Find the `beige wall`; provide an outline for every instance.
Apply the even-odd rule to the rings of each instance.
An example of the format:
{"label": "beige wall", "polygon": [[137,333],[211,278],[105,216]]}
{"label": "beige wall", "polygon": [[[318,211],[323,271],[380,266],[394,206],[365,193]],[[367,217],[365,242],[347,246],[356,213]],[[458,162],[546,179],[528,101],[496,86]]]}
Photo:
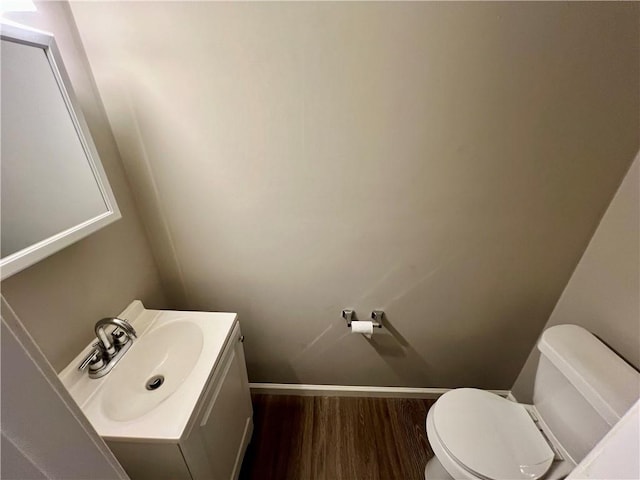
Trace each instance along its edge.
{"label": "beige wall", "polygon": [[55,2],[37,2],[38,13],[8,14],[11,20],[54,33],[73,85],[115,195],[123,218],[98,232],[2,282],[2,293],[56,370],[64,368],[94,336],[93,324],[102,317],[117,314],[132,300],[138,298],[157,308],[166,308],[167,304],[144,230],[139,218],[112,134],[92,77],[67,4]]}
{"label": "beige wall", "polygon": [[[239,311],[251,381],[451,387],[465,385],[492,388],[510,388],[638,148],[639,10],[638,3],[272,2],[75,2],[71,7],[144,220],[168,295],[181,308]],[[352,306],[364,318],[375,308],[384,308],[391,326],[371,341],[348,333],[339,311]]]}
{"label": "beige wall", "polygon": [[[556,306],[545,327],[567,323],[581,325],[599,337],[637,369],[640,368],[640,159],[637,157],[612,201]],[[540,353],[534,348],[513,387],[513,394],[521,401],[532,401],[534,375]]]}

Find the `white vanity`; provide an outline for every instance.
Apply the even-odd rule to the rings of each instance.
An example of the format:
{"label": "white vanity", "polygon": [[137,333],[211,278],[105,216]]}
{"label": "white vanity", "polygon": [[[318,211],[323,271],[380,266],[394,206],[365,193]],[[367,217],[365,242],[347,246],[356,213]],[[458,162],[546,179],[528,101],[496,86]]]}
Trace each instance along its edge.
{"label": "white vanity", "polygon": [[90,345],[60,373],[60,378],[97,431],[106,442],[132,479],[162,479],[225,480],[238,478],[244,454],[253,430],[252,409],[240,329],[236,313],[220,313],[148,310],[140,301],[134,301],[119,317],[128,321],[136,329],[138,337],[113,370],[102,378],[91,379],[86,372],[78,372],[78,366],[91,349]]}

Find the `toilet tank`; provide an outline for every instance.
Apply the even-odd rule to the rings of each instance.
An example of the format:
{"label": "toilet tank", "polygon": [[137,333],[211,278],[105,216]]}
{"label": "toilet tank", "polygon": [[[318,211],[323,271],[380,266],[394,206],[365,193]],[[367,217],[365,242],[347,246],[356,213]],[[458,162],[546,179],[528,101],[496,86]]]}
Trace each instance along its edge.
{"label": "toilet tank", "polygon": [[640,374],[592,334],[583,328],[575,325],[560,325],[551,327],[544,332],[538,344],[541,355],[536,375],[534,390],[534,406],[551,431],[575,462],[579,462],[626,412],[640,396]]}

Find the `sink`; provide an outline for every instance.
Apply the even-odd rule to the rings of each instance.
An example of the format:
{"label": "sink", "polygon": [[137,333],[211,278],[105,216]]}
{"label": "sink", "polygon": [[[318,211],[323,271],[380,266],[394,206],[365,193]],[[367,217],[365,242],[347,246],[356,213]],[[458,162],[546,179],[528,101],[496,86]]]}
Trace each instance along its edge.
{"label": "sink", "polygon": [[135,341],[135,347],[126,353],[119,366],[107,376],[102,397],[102,407],[106,416],[114,421],[127,421],[137,418],[151,410],[175,392],[192,371],[202,353],[203,335],[198,325],[188,321],[176,321],[159,327]]}
{"label": "sink", "polygon": [[110,371],[99,377],[91,377],[87,371],[81,371],[77,368],[94,349],[93,342],[89,343],[58,376],[96,431],[106,443],[132,480],[195,480],[230,479],[238,477],[244,454],[253,432],[252,407],[241,330],[236,313],[154,310],[145,308],[141,301],[135,300],[117,317],[128,322],[135,330],[137,337],[132,339]]}
{"label": "sink", "polygon": [[100,378],[90,378],[86,372],[79,372],[77,367],[92,347],[90,343],[59,375],[60,379],[97,431],[105,440],[124,441],[141,438],[162,441],[180,439],[187,427],[195,407],[228,342],[237,319],[236,313],[167,311],[147,309],[137,300],[117,316],[130,322],[138,333],[138,337],[111,372]]}

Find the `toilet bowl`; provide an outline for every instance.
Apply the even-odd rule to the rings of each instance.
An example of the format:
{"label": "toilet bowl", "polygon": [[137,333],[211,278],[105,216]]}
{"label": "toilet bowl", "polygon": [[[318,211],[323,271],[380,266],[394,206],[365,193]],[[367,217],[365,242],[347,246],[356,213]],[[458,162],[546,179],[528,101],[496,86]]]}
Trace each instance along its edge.
{"label": "toilet bowl", "polygon": [[426,465],[425,480],[448,480],[452,479],[479,480],[554,480],[564,478],[626,412],[640,396],[640,374],[593,335],[581,327],[573,325],[559,325],[546,329],[537,345],[541,355],[536,374],[534,386],[533,405],[519,404],[489,392],[472,388],[462,388],[449,391],[438,399],[427,414],[426,425],[428,439],[435,455]]}
{"label": "toilet bowl", "polygon": [[[550,440],[551,435],[544,431],[533,411],[529,413],[528,407],[505,399],[492,393],[476,389],[464,388],[450,391],[442,396],[429,411],[426,422],[429,441],[436,456],[428,462],[424,477],[429,480],[460,479],[493,479],[528,480],[560,478],[576,466],[568,457],[560,445]],[[555,475],[548,477],[551,469]]]}

